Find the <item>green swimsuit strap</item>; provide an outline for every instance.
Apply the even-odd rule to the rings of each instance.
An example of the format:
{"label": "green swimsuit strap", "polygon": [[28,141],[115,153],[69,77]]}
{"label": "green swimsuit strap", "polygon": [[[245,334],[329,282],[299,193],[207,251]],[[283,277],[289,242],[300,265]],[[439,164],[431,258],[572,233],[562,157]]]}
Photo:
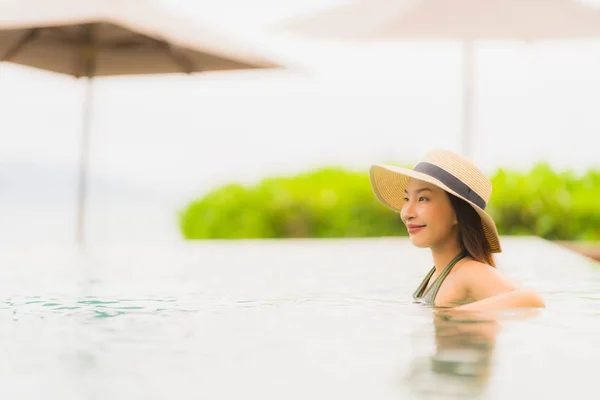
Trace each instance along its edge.
{"label": "green swimsuit strap", "polygon": [[434,305],[437,294],[445,279],[451,271],[454,266],[462,259],[467,256],[467,252],[462,252],[449,262],[449,263],[428,289],[424,291],[429,281],[435,270],[435,265],[427,275],[421,284],[414,293],[413,297],[427,304]]}
{"label": "green swimsuit strap", "polygon": [[424,278],[417,288],[413,294],[413,299],[417,300],[421,299],[422,296],[428,283],[433,275],[435,271],[435,265],[428,273]]}

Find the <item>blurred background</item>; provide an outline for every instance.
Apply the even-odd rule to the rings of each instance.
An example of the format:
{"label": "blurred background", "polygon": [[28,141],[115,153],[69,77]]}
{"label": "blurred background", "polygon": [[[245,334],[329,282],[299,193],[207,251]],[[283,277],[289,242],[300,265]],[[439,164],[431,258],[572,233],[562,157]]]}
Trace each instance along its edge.
{"label": "blurred background", "polygon": [[[164,8],[247,39],[293,67],[276,70],[233,71],[130,77],[109,77],[95,79],[89,145],[89,182],[85,212],[85,240],[86,244],[172,243],[201,238],[308,236],[326,237],[403,235],[396,216],[375,203],[366,176],[369,164],[381,162],[409,165],[415,162],[431,147],[443,147],[460,152],[463,148],[463,43],[458,40],[343,40],[286,29],[286,25],[347,4],[338,0],[155,1]],[[555,240],[599,240],[600,210],[596,200],[600,192],[598,136],[600,132],[600,37],[565,40],[483,40],[476,43],[473,62],[471,158],[495,180],[493,211],[502,234],[533,234]],[[0,237],[4,243],[73,245],[75,239],[78,167],[85,80],[8,63],[0,63],[0,107],[2,111],[0,161]],[[596,10],[600,2],[589,0],[582,4]]]}
{"label": "blurred background", "polygon": [[[578,253],[600,260],[600,0],[0,0],[0,318],[3,328],[0,332],[0,398],[30,399],[315,398],[469,398],[478,399],[590,397],[596,390],[596,365],[600,352],[598,264]],[[510,313],[484,320],[438,319],[430,308],[413,305],[410,295],[431,263],[430,254],[411,245],[399,217],[377,201],[369,184],[368,167],[376,162],[412,166],[433,146],[466,154],[492,178],[494,189],[489,209],[503,237],[498,266],[514,280],[539,291],[548,305],[541,313]]]}

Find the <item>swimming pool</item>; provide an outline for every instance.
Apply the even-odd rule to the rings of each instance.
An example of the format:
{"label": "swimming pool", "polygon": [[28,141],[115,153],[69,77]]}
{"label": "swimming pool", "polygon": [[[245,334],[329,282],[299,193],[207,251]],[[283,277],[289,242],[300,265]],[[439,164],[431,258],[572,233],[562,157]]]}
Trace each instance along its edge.
{"label": "swimming pool", "polygon": [[431,265],[428,251],[413,248],[404,237],[390,239],[209,242],[189,243],[171,247],[130,247],[94,248],[82,253],[58,248],[13,248],[0,254],[1,329],[0,334],[0,397],[19,399],[231,399],[235,398],[284,399],[328,398],[363,399],[480,398],[484,399],[537,398],[596,398],[595,364],[600,358],[600,269],[596,263],[537,238],[503,238],[504,253],[498,255],[499,266],[514,278],[541,291],[547,302],[547,309],[529,318],[462,324],[434,321],[431,310],[411,303],[411,294]]}

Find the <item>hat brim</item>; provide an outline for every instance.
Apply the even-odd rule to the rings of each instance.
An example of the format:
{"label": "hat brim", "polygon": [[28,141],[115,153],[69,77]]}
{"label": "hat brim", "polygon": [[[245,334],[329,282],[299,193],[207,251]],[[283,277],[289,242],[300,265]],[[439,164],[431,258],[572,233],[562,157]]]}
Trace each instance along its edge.
{"label": "hat brim", "polygon": [[432,184],[453,195],[463,200],[473,207],[480,216],[482,221],[482,226],[492,253],[498,253],[502,251],[500,243],[499,236],[496,226],[491,216],[481,208],[469,200],[460,195],[435,178],[429,175],[409,169],[387,165],[373,165],[370,169],[370,176],[371,184],[375,194],[380,201],[389,208],[399,213],[404,204],[405,190],[409,180],[413,178]]}

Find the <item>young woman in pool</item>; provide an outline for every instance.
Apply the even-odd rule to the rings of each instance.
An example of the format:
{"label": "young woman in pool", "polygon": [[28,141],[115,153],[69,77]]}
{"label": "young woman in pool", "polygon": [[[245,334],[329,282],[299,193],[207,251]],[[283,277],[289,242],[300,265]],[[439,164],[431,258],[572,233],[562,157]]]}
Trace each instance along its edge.
{"label": "young woman in pool", "polygon": [[453,307],[457,310],[474,311],[507,309],[520,307],[527,308],[545,307],[544,301],[536,291],[516,286],[496,269],[493,254],[502,251],[495,223],[485,210],[492,191],[491,181],[468,159],[446,150],[433,149],[412,169],[383,165],[373,165],[370,170],[371,183],[378,200],[398,213],[407,227],[412,244],[421,248],[430,248],[434,265],[412,296],[418,302],[437,307]]}

